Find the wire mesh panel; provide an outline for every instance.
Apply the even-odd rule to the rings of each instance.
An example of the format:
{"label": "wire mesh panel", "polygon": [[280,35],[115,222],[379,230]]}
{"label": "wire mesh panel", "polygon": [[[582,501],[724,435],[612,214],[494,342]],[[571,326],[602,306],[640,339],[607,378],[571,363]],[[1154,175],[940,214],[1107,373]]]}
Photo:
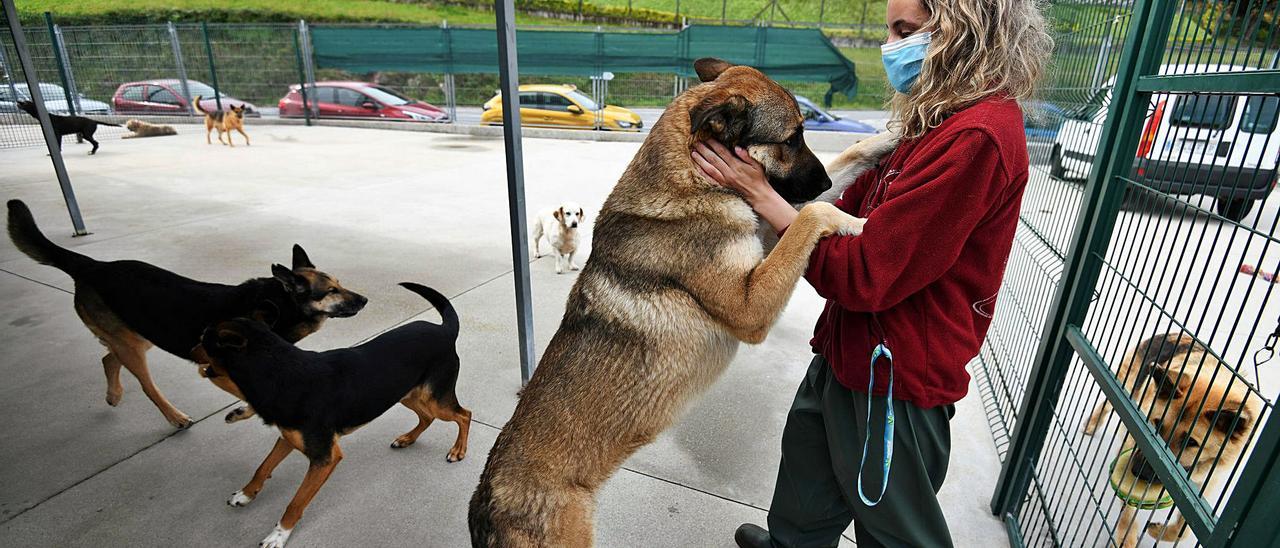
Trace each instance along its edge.
{"label": "wire mesh panel", "polygon": [[[1009,516],[1018,541],[1041,546],[1132,546],[1155,543],[1221,546],[1249,533],[1218,516],[1242,514],[1263,489],[1240,479],[1244,473],[1269,474],[1276,464],[1275,430],[1264,436],[1280,382],[1280,367],[1270,364],[1280,332],[1280,305],[1272,294],[1280,255],[1276,231],[1280,201],[1271,199],[1280,157],[1277,112],[1280,108],[1280,24],[1276,1],[1225,3],[1186,0],[1179,3],[1055,4],[1055,24],[1072,29],[1061,37],[1047,101],[1073,99],[1069,105],[1049,104],[1063,117],[1039,180],[1046,185],[1082,188],[1072,180],[1093,177],[1089,201],[1068,190],[1041,201],[1029,184],[1022,229],[1009,270],[1001,321],[979,360],[998,443],[1038,445],[1025,464],[1010,456],[1005,469],[1029,468]],[[1009,350],[1009,340],[1044,325],[1059,325],[1068,357],[1059,373],[1037,376],[1051,385],[1043,402],[1016,398],[1019,387],[1029,390],[1020,359],[1033,361],[1043,340],[1028,351]],[[1033,260],[1027,240],[1042,244],[1052,264],[1077,269],[1080,286],[1064,288],[1062,299],[1078,301],[1077,309],[1049,322],[1021,311],[1037,278],[1053,279],[1053,270],[1025,272]],[[1086,227],[1054,222],[1052,210],[1065,206],[1098,213]],[[1046,418],[1037,433],[1026,427],[1011,441],[1006,428],[1030,411]],[[1123,32],[1141,16],[1143,24],[1121,58],[1114,52]],[[1036,367],[1055,369],[1057,351],[1051,350]]]}

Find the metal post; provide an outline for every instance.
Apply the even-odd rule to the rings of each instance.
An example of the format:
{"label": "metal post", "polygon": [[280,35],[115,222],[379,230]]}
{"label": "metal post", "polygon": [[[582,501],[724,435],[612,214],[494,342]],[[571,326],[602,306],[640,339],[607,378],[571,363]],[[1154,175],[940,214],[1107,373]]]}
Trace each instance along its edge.
{"label": "metal post", "polygon": [[722,14],[721,21],[722,25],[726,25],[727,4],[727,0],[722,0]]}
{"label": "metal post", "polygon": [[175,25],[169,20],[167,27],[170,39],[171,49],[173,53],[175,64],[175,68],[179,78],[179,87],[187,104],[191,105],[193,97],[190,92],[187,71],[186,71],[179,38]]}
{"label": "metal post", "polygon": [[299,20],[299,26],[294,35],[294,39],[295,53],[299,79],[299,91],[302,102],[302,108],[305,126],[312,126],[312,121],[310,109],[308,102],[306,77],[303,62],[300,36],[302,32],[302,22]]}
{"label": "metal post", "polygon": [[443,20],[441,25],[443,37],[446,49],[446,70],[444,78],[444,88],[446,104],[446,110],[448,114],[450,123],[457,124],[457,119],[456,84],[453,72],[453,61],[452,32],[448,24],[447,20]]}
{"label": "metal post", "polygon": [[11,96],[15,102],[21,99],[21,97],[18,93],[13,80],[15,75],[6,59],[5,52],[5,48],[0,47],[0,71],[3,71],[5,82]]}
{"label": "metal post", "polygon": [[62,48],[59,42],[53,21],[51,12],[44,12],[45,21],[47,25],[54,57],[57,65],[60,78],[67,107],[68,114],[73,116],[77,114],[74,106],[67,74],[66,68],[63,63]]}
{"label": "metal post", "polygon": [[497,35],[504,128],[504,142],[508,188],[508,195],[517,319],[518,336],[520,349],[522,384],[526,384],[532,376],[535,363],[529,266],[528,233],[525,209],[520,107],[518,84],[518,70],[515,20],[513,0],[495,0],[494,4],[497,21]]}
{"label": "metal post", "polygon": [[[317,89],[314,68],[314,52],[310,36],[309,27],[303,19],[300,23],[301,34],[300,32],[303,60],[303,64],[306,76],[306,83],[310,85],[313,90]],[[319,108],[318,101],[311,101],[312,119],[319,119]]]}
{"label": "metal post", "polygon": [[1046,319],[1023,400],[1019,407],[1018,418],[991,503],[993,513],[1007,520],[1015,514],[1027,492],[1033,470],[1039,458],[1073,354],[1073,349],[1067,338],[1068,333],[1085,319],[1102,266],[1100,259],[1106,252],[1126,189],[1117,179],[1129,175],[1151,95],[1135,89],[1140,76],[1157,73],[1172,22],[1173,6],[1158,0],[1139,0],[1133,6],[1133,16],[1112,95],[1113,101],[1103,128],[1090,177],[1074,227],[1075,232],[1055,296]]}
{"label": "metal post", "polygon": [[207,22],[202,21],[201,26],[211,77],[211,82],[215,92],[215,100],[217,110],[222,111],[222,105],[220,95],[220,87],[218,82],[216,68],[211,43],[209,36]]}
{"label": "metal post", "polygon": [[66,81],[68,85],[65,89],[72,99],[72,104],[74,108],[73,112],[84,113],[80,95],[68,54],[65,40],[61,27],[55,24],[54,30],[58,41],[60,58],[62,64],[66,69]]}
{"label": "metal post", "polygon": [[681,0],[676,0],[675,5],[675,13],[674,22],[678,24],[682,21],[680,15],[681,11]]}
{"label": "metal post", "polygon": [[79,236],[88,234],[72,187],[62,157],[58,138],[52,128],[50,119],[44,104],[44,99],[39,87],[39,81],[29,53],[13,0],[0,0],[6,17],[22,71],[24,75],[32,101],[36,109],[41,128],[66,205],[73,224],[74,234]]}
{"label": "metal post", "polygon": [[1092,76],[1091,89],[1100,89],[1105,81],[1106,77],[1107,62],[1110,57],[1110,50],[1112,46],[1112,39],[1109,32],[1104,38],[1100,48],[1093,75]]}

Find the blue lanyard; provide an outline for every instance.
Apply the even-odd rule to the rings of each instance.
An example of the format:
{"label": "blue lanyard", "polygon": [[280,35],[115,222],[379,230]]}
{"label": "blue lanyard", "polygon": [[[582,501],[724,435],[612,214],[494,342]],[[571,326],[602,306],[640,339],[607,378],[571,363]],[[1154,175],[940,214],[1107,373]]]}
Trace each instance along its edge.
{"label": "blue lanyard", "polygon": [[[891,466],[894,435],[893,378],[893,359],[891,351],[882,341],[873,351],[870,362],[870,377],[867,394],[867,424],[861,458],[856,478],[859,495],[862,503],[870,507],[876,506],[883,498],[886,489]],[[870,500],[864,493],[861,477],[861,473],[866,463],[867,451],[870,442],[873,393],[875,376],[874,369],[877,361],[882,357],[888,359],[889,371],[889,378],[888,391],[886,395],[886,405],[884,435],[884,456],[882,481],[880,493],[874,501]]]}

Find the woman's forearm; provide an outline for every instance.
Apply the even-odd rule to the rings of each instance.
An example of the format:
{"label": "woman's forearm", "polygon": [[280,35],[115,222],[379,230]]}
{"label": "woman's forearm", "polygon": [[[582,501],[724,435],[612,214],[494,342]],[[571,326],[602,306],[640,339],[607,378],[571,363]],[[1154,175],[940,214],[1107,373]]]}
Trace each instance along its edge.
{"label": "woman's forearm", "polygon": [[757,198],[748,200],[751,206],[776,232],[782,232],[794,221],[798,214],[797,210],[776,193],[768,193]]}

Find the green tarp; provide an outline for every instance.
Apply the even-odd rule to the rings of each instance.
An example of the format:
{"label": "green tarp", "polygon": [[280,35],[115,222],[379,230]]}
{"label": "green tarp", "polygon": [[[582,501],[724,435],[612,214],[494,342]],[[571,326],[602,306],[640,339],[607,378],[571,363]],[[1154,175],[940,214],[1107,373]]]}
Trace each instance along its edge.
{"label": "green tarp", "polygon": [[[519,30],[517,38],[520,73],[535,75],[595,75],[607,71],[616,73],[655,72],[693,76],[692,61],[702,57],[718,57],[734,63],[755,66],[776,80],[830,82],[832,91],[854,96],[858,84],[854,66],[819,30],[766,27],[690,26],[678,32],[639,32],[576,30]],[[457,28],[344,27],[318,26],[311,28],[316,66],[360,73],[379,71],[445,73],[496,73],[498,65],[496,34],[493,29]]]}

